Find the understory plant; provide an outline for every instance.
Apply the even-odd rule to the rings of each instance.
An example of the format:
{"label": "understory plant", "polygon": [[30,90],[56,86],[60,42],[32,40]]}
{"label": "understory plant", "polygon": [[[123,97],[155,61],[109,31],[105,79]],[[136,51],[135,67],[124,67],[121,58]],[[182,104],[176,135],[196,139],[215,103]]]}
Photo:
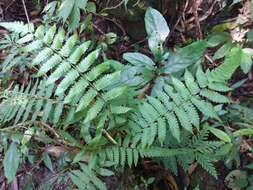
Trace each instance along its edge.
{"label": "understory plant", "polygon": [[[27,161],[35,164],[38,159],[33,156],[35,153],[40,155],[44,163],[50,170],[58,173],[57,177],[51,178],[44,186],[52,187],[61,180],[71,179],[70,187],[74,186],[80,189],[107,189],[104,179],[127,167],[131,168],[135,167],[146,158],[157,160],[175,174],[178,175],[178,167],[182,167],[187,172],[192,164],[196,163],[217,179],[218,174],[214,163],[226,154],[224,147],[233,147],[231,137],[218,127],[224,125],[223,114],[234,101],[228,94],[233,90],[228,83],[237,68],[241,66],[246,73],[249,69],[244,69],[245,50],[238,44],[233,46],[226,54],[223,63],[213,69],[203,69],[203,55],[209,43],[205,40],[198,41],[176,51],[170,50],[163,46],[170,32],[167,22],[158,11],[149,7],[145,16],[145,24],[151,56],[136,52],[128,52],[123,55],[123,64],[116,60],[107,59],[106,52],[96,40],[81,38],[77,32],[66,32],[63,26],[56,23],[44,24],[37,26],[20,22],[1,22],[0,26],[9,30],[11,34],[5,40],[13,41],[13,46],[8,52],[6,63],[1,65],[0,112],[0,149],[4,154],[3,166],[5,175],[9,183],[13,180],[20,165]],[[26,82],[15,81],[12,77],[14,70],[21,67],[29,73]],[[36,151],[39,145],[49,144],[51,147]],[[65,19],[73,13],[74,9],[61,16]],[[61,160],[60,167],[53,163],[52,159]],[[75,3],[72,7],[79,9]],[[63,4],[61,9],[68,8]],[[66,0],[63,3],[70,3]]]}

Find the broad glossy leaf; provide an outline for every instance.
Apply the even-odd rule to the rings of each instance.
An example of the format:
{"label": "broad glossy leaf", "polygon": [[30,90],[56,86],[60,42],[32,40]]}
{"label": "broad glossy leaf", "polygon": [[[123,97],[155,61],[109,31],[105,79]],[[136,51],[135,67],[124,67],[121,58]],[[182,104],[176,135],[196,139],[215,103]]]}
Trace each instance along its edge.
{"label": "broad glossy leaf", "polygon": [[153,34],[148,38],[148,42],[149,48],[154,55],[156,59],[159,59],[157,60],[161,59],[163,53],[163,49],[162,42],[159,37],[155,32],[154,34]]}
{"label": "broad glossy leaf", "polygon": [[216,151],[215,155],[218,156],[226,156],[231,150],[233,146],[233,144],[232,143],[228,143],[223,145]]}
{"label": "broad glossy leaf", "polygon": [[76,5],[77,3],[78,7],[84,10],[85,10],[88,0],[77,0]]}
{"label": "broad glossy leaf", "polygon": [[171,54],[168,59],[165,66],[162,71],[162,72],[170,74],[171,73],[178,72],[183,70],[189,66],[195,63],[202,58],[204,52],[207,47],[207,42],[205,41],[198,41],[180,49],[176,52]]}
{"label": "broad glossy leaf", "polygon": [[169,35],[170,31],[170,30],[167,23],[165,19],[160,12],[152,8],[148,8],[145,15],[145,25],[147,33],[150,36],[154,35],[158,35],[160,40],[160,41],[164,42],[168,35]]}
{"label": "broad glossy leaf", "polygon": [[86,6],[86,10],[87,12],[96,13],[96,4],[93,2],[88,2]]}
{"label": "broad glossy leaf", "polygon": [[124,59],[130,63],[131,64],[135,66],[142,66],[147,67],[151,69],[153,69],[153,68],[155,64],[149,57],[143,54],[139,53],[135,52],[137,53],[124,53],[123,55],[123,59]]}

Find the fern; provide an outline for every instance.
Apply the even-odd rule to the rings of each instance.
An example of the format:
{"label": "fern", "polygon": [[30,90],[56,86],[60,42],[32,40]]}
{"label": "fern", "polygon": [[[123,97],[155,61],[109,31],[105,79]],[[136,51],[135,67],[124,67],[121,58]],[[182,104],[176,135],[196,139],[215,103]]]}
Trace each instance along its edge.
{"label": "fern", "polygon": [[216,160],[214,156],[214,154],[215,150],[223,144],[221,142],[213,141],[209,141],[208,138],[208,134],[209,134],[207,126],[204,126],[204,129],[200,131],[197,135],[192,138],[191,145],[195,150],[194,156],[197,162],[207,171],[212,175],[217,178],[217,172],[213,164]]}
{"label": "fern", "polygon": [[20,86],[21,85],[16,85],[12,90],[8,89],[2,92],[1,95],[2,101],[0,105],[0,115],[1,123],[3,124],[7,122],[11,122],[13,120],[15,125],[19,123],[23,123],[27,121],[34,121],[38,119],[36,118],[41,118],[42,122],[47,122],[51,118],[52,123],[58,123],[62,114],[63,110],[63,102],[59,99],[51,99],[52,94],[54,89],[54,85],[49,86],[45,86],[43,81],[36,81],[33,87],[31,82],[25,87],[24,85]]}
{"label": "fern", "polygon": [[[184,170],[188,170],[190,165],[196,162],[213,176],[218,177],[213,163],[215,163],[214,152],[222,143],[208,140],[208,131],[206,126],[202,127],[203,122],[210,118],[220,121],[215,105],[221,106],[232,101],[222,93],[232,90],[226,84],[240,64],[241,49],[236,47],[231,50],[224,63],[212,70],[203,71],[200,66],[197,70],[195,76],[186,69],[183,79],[171,77],[170,83],[163,83],[160,89],[153,89],[152,95],[140,100],[135,98],[136,90],[125,85],[121,82],[120,77],[123,65],[115,61],[102,59],[102,49],[96,47],[92,41],[84,41],[79,39],[77,34],[67,35],[63,28],[57,28],[56,25],[50,26],[40,26],[35,30],[33,26],[29,26],[18,22],[13,23],[0,23],[4,27],[17,34],[20,38],[17,43],[22,46],[21,51],[33,58],[29,66],[38,70],[35,75],[36,81],[32,81],[27,85],[17,85],[1,92],[0,115],[1,125],[14,125],[23,124],[28,121],[42,120],[56,125],[77,123],[83,125],[76,130],[77,134],[72,135],[64,130],[60,131],[60,136],[69,140],[71,145],[84,149],[79,156],[90,155],[89,165],[84,164],[82,158],[74,160],[73,164],[79,163],[79,169],[70,170],[69,175],[73,183],[80,189],[106,189],[106,185],[101,180],[102,174],[112,174],[111,171],[98,167],[101,162],[109,161],[115,167],[135,167],[141,159],[146,158],[162,159],[173,172],[177,173],[179,163]],[[155,71],[158,66],[145,55],[137,53],[125,53],[123,57],[133,65],[137,67],[135,75],[140,67],[146,77],[152,82],[156,76],[162,74]],[[80,142],[73,137],[79,136],[85,140]],[[13,55],[8,59],[13,60]],[[106,132],[105,128],[112,133]]]}
{"label": "fern", "polygon": [[[37,77],[48,75],[45,84],[48,86],[53,84],[59,80],[59,84],[54,92],[56,96],[60,97],[64,96],[64,104],[77,104],[77,108],[74,112],[86,112],[84,119],[86,123],[95,119],[100,113],[109,113],[102,111],[111,109],[110,103],[125,93],[126,87],[122,86],[116,87],[109,87],[120,77],[120,72],[118,69],[120,64],[118,62],[111,60],[107,60],[98,65],[99,60],[100,62],[99,56],[101,51],[100,49],[96,49],[88,53],[91,45],[90,41],[80,43],[76,34],[75,34],[67,38],[64,31],[62,28],[57,30],[55,25],[47,29],[43,26],[38,27],[34,33],[32,41],[28,43],[24,49],[27,52],[36,55],[32,62],[31,67],[38,67]],[[8,28],[8,24],[4,26]],[[112,110],[108,112],[112,114]]]}
{"label": "fern", "polygon": [[137,166],[137,164],[140,159],[141,158],[145,158],[145,157],[149,158],[164,157],[171,157],[176,155],[187,154],[191,153],[191,149],[183,148],[174,149],[170,149],[158,147],[151,147],[147,148],[137,147],[133,147],[131,146],[127,147],[116,145],[118,146],[111,146],[99,151],[99,156],[103,157],[105,156],[107,157],[109,161],[111,161],[117,166],[125,167],[126,165],[130,166],[128,167]]}
{"label": "fern", "polygon": [[134,140],[129,139],[128,136],[124,137],[124,142],[119,144],[110,146],[100,149],[93,150],[92,154],[98,155],[101,159],[105,159],[113,162],[115,166],[126,167],[126,166],[130,167],[138,165],[140,159],[145,158],[152,158],[162,160],[170,169],[176,173],[178,169],[177,164],[179,164],[187,171],[192,163],[196,162],[208,172],[215,177],[217,177],[217,173],[214,166],[214,162],[216,161],[214,154],[217,149],[224,143],[216,141],[209,141],[208,138],[209,132],[208,127],[204,127],[204,128],[197,133],[197,134],[192,136],[189,132],[182,133],[182,137],[181,142],[175,142],[170,134],[164,143],[164,147],[160,147],[156,145],[150,146],[152,147],[143,148],[134,144]]}
{"label": "fern", "polygon": [[[216,82],[212,82],[212,90],[208,88],[209,82],[207,79],[207,74],[204,73],[200,67],[197,70],[197,80],[196,81],[190,72],[186,71],[184,76],[185,84],[179,80],[175,78],[172,79],[172,85],[165,85],[161,91],[155,91],[156,97],[148,97],[139,107],[138,111],[131,116],[129,126],[138,133],[141,133],[139,141],[141,142],[143,148],[152,145],[157,137],[162,145],[166,137],[165,135],[167,130],[180,142],[180,127],[187,131],[192,132],[193,127],[200,128],[200,119],[203,115],[210,118],[219,119],[219,118],[214,108],[214,103],[229,103],[230,101],[227,97],[214,90],[213,89],[219,90],[218,88],[214,88],[215,85],[220,86],[220,83]],[[200,76],[199,73],[203,73]]]}
{"label": "fern", "polygon": [[216,160],[214,155],[216,150],[224,143],[213,141],[208,140],[209,130],[208,132],[208,127],[205,127],[196,134],[192,136],[187,132],[183,132],[181,142],[175,142],[171,136],[172,135],[169,135],[166,141],[165,146],[169,148],[170,149],[179,149],[182,147],[187,148],[192,151],[189,155],[188,153],[187,156],[179,154],[172,157],[160,159],[164,164],[166,167],[172,171],[177,175],[178,173],[178,164],[186,171],[187,171],[192,163],[196,162],[204,169],[208,172],[215,177],[217,177],[217,172],[215,168],[214,163]]}
{"label": "fern", "polygon": [[93,189],[106,190],[107,188],[104,182],[102,182],[102,180],[97,177],[97,172],[92,169],[90,169],[87,165],[82,163],[81,165],[80,163],[80,170],[71,170],[69,173],[69,175],[72,181],[80,190],[83,189]]}
{"label": "fern", "polygon": [[242,49],[238,47],[233,47],[235,48],[232,48],[226,57],[224,63],[219,66],[213,70],[209,73],[208,74],[208,79],[211,81],[219,82],[223,82],[230,79],[232,75],[235,71],[240,65],[241,63]]}
{"label": "fern", "polygon": [[17,21],[15,22],[0,22],[0,26],[1,26],[7,29],[12,32],[23,35],[23,36],[29,33],[34,31],[34,25],[32,24],[24,24],[23,22]]}

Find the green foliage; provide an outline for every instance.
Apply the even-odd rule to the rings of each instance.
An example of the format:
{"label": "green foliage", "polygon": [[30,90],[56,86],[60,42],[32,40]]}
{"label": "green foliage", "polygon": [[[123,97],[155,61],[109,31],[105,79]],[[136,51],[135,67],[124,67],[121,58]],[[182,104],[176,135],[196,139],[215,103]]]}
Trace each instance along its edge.
{"label": "green foliage", "polygon": [[8,29],[9,31],[21,34],[21,35],[25,35],[29,33],[34,31],[34,27],[33,24],[25,24],[22,22],[17,21],[15,22],[10,23],[8,22],[1,22],[0,25],[1,26]]}
{"label": "green foliage", "polygon": [[[134,52],[123,53],[123,59],[129,63],[124,65],[114,60],[108,59],[102,44],[97,43],[94,39],[89,40],[80,38],[76,32],[71,32],[74,28],[78,27],[80,18],[80,9],[86,10],[88,5],[87,0],[64,0],[61,4],[55,1],[48,4],[44,11],[52,13],[59,10],[58,15],[71,30],[67,32],[57,24],[47,23],[36,27],[19,22],[9,23],[4,22],[0,24],[12,33],[12,38],[5,37],[2,44],[2,49],[9,48],[9,54],[1,68],[0,73],[12,75],[11,71],[21,65],[14,63],[20,61],[29,73],[29,80],[18,82],[12,81],[3,75],[5,82],[0,88],[0,133],[12,131],[22,133],[20,138],[5,134],[5,138],[12,141],[11,145],[6,147],[5,141],[4,171],[9,183],[13,180],[22,158],[32,160],[29,156],[30,141],[35,142],[39,136],[42,141],[66,147],[65,153],[61,154],[62,170],[72,182],[79,189],[107,189],[102,179],[114,175],[114,170],[136,167],[143,159],[148,158],[160,161],[169,169],[177,175],[179,164],[186,172],[193,163],[197,163],[217,179],[218,175],[213,163],[222,158],[229,163],[229,159],[238,157],[239,136],[249,136],[253,134],[251,129],[246,128],[240,129],[232,133],[217,127],[222,125],[225,113],[233,113],[250,126],[253,121],[245,121],[252,113],[247,109],[240,107],[229,109],[233,99],[225,94],[233,90],[227,83],[240,65],[245,73],[249,72],[252,62],[252,50],[241,47],[233,43],[229,43],[230,38],[225,34],[215,36],[210,39],[195,42],[174,52],[166,49],[164,45],[171,30],[159,11],[149,7],[145,16],[145,24],[148,37],[149,48],[153,55],[153,59],[142,53]],[[215,47],[221,43],[228,44],[217,51],[214,58],[219,59],[224,57],[224,62],[215,68],[204,71],[201,65],[201,60],[207,47]],[[50,153],[45,150],[42,154],[42,160],[49,170],[57,172],[58,168],[54,166]],[[114,43],[115,34],[108,33],[105,37],[108,45]],[[245,117],[238,116],[237,110],[243,110]],[[52,179],[47,186],[51,186],[57,179]],[[210,137],[216,138],[221,141],[211,141]],[[13,41],[12,48],[6,44]],[[207,126],[210,122],[215,126]]]}
{"label": "green foliage", "polygon": [[252,175],[248,174],[246,171],[240,170],[233,170],[226,176],[225,181],[228,185],[229,188],[233,189],[242,188],[248,190],[250,190],[252,187]]}
{"label": "green foliage", "polygon": [[[86,165],[84,164],[80,164],[80,166],[81,170],[73,170],[69,173],[70,177],[73,182],[78,188],[79,189],[98,189],[103,190],[107,189],[105,183],[100,180],[97,176],[96,172],[91,169]],[[101,172],[101,167],[100,170]]]}
{"label": "green foliage", "polygon": [[15,178],[16,172],[19,166],[20,160],[20,153],[15,142],[12,142],[9,147],[5,155],[3,162],[4,169],[4,173],[9,182],[10,182]]}
{"label": "green foliage", "polygon": [[181,141],[179,142],[175,141],[170,134],[166,139],[166,141],[164,146],[171,148],[177,149],[181,147],[187,147],[191,151],[184,155],[185,154],[179,154],[174,157],[169,157],[161,159],[159,159],[167,168],[177,175],[178,173],[178,163],[185,171],[189,170],[191,164],[196,161],[201,166],[212,175],[217,178],[217,174],[218,175],[216,171],[213,163],[216,159],[215,155],[214,154],[219,147],[223,144],[219,141],[212,141],[208,140],[209,135],[208,126],[204,126],[204,128],[197,133],[198,134],[192,135],[187,131],[180,133],[182,134]]}
{"label": "green foliage", "polygon": [[109,161],[113,162],[115,166],[119,166],[124,168],[126,166],[132,167],[133,166],[137,166],[138,163],[141,158],[146,158],[144,157],[151,158],[165,157],[164,158],[175,156],[178,155],[184,155],[188,153],[191,153],[192,151],[189,147],[189,149],[185,148],[171,149],[155,146],[147,148],[137,147],[133,147],[133,145],[127,146],[121,145],[123,146],[114,146],[108,147],[98,152],[100,157],[104,157],[105,156]]}
{"label": "green foliage", "polygon": [[[185,84],[176,78],[172,78],[172,85],[164,85],[162,91],[154,91],[155,97],[149,96],[147,98],[138,108],[138,112],[134,113],[132,117],[130,117],[130,126],[134,132],[136,131],[143,147],[152,145],[157,136],[162,145],[166,137],[165,135],[167,129],[180,143],[180,125],[185,130],[191,132],[193,131],[193,127],[200,128],[200,119],[203,115],[209,118],[219,119],[218,115],[215,110],[214,105],[216,103],[229,103],[230,101],[227,97],[218,93],[218,87],[215,91],[209,88],[209,82],[207,79],[207,74],[202,71],[201,67],[199,67],[197,73],[197,81],[189,71],[185,72],[184,78]],[[216,82],[211,82],[213,89],[221,83]],[[203,76],[198,75],[200,72]],[[223,82],[221,85],[225,85]]]}
{"label": "green foliage", "polygon": [[[100,64],[97,63],[99,55],[101,51],[100,49],[96,49],[86,54],[91,44],[90,41],[79,43],[77,37],[75,34],[66,39],[64,30],[60,29],[57,31],[55,26],[50,27],[46,33],[44,26],[40,26],[35,32],[33,41],[24,47],[24,51],[31,53],[35,55],[31,65],[32,67],[39,66],[37,76],[43,76],[50,73],[46,79],[45,86],[51,85],[57,81],[62,79],[54,92],[54,94],[60,98],[64,97],[63,104],[77,104],[76,112],[86,110],[85,122],[88,122],[92,120],[106,107],[115,99],[122,95],[125,91],[127,87],[117,87],[113,88],[109,86],[115,81],[116,81],[120,74],[119,68],[121,67],[118,62],[111,60],[107,60]],[[107,112],[103,112],[103,114],[108,114]]]}
{"label": "green foliage", "polygon": [[4,123],[13,121],[14,126],[15,125],[20,123],[24,123],[28,121],[36,121],[39,116],[43,122],[47,122],[50,117],[53,124],[54,123],[58,123],[62,114],[63,110],[63,102],[59,99],[50,99],[52,95],[54,89],[54,85],[46,87],[43,81],[40,82],[36,81],[33,85],[31,81],[26,88],[23,84],[22,86],[16,85],[13,90],[7,89],[1,93],[1,97],[3,100],[0,105],[0,124],[4,125]]}
{"label": "green foliage", "polygon": [[52,16],[55,12],[57,16],[57,17],[65,23],[67,22],[69,24],[67,24],[70,31],[74,30],[74,29],[78,28],[78,27],[80,23],[81,11],[93,12],[97,11],[96,10],[95,4],[92,2],[88,2],[88,0],[63,0],[61,1],[53,1],[47,4],[45,8],[44,7],[44,12],[45,12]]}
{"label": "green foliage", "polygon": [[148,35],[148,41],[149,47],[153,54],[158,58],[160,57],[163,50],[162,49],[162,44],[166,39],[170,32],[170,30],[165,19],[163,17],[158,11],[152,8],[148,8],[145,15],[145,23],[146,31]]}
{"label": "green foliage", "polygon": [[[233,66],[230,68],[231,70],[235,69],[233,67],[237,65],[235,64],[239,64],[244,73],[248,73],[249,72],[252,65],[252,61],[253,51],[251,48],[242,48],[242,46],[238,46],[236,42],[237,39],[232,39],[232,37],[226,32],[222,31],[222,32],[215,33],[209,37],[208,42],[208,46],[211,47],[216,47],[218,46],[219,48],[215,53],[213,57],[214,60],[220,59],[226,57],[227,57],[228,63],[233,62]],[[228,79],[232,76],[223,76]],[[227,68],[226,68],[227,70],[225,70],[230,72],[229,69]],[[245,39],[241,40],[244,42]]]}
{"label": "green foliage", "polygon": [[128,75],[131,75],[131,82],[129,79],[129,83],[136,85],[136,83],[141,87],[148,83],[155,83],[153,89],[160,88],[167,83],[165,82],[172,79],[168,76],[172,74],[178,76],[179,78],[178,74],[184,72],[184,70],[192,65],[197,63],[201,58],[203,54],[207,47],[207,42],[204,40],[195,42],[185,47],[179,49],[175,52],[170,51],[164,48],[164,43],[170,32],[170,30],[165,20],[161,14],[153,8],[149,8],[146,13],[145,18],[146,31],[148,35],[148,39],[149,47],[154,57],[154,61],[149,57],[141,53],[133,52],[123,53],[123,59],[127,61],[130,65],[125,66],[125,72],[121,74],[126,76],[122,78],[127,78]]}

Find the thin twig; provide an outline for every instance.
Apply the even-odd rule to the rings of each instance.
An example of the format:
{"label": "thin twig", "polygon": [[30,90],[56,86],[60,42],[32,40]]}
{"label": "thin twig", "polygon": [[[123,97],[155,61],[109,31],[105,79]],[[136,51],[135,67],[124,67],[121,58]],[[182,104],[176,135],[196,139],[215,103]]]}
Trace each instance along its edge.
{"label": "thin twig", "polygon": [[198,7],[196,1],[197,0],[193,0],[193,12],[195,19],[195,21],[199,35],[199,39],[203,39],[203,34],[202,33],[200,24],[198,14]]}
{"label": "thin twig", "polygon": [[94,15],[103,19],[104,20],[110,21],[111,22],[117,26],[119,28],[123,34],[124,37],[126,34],[126,30],[125,32],[124,27],[120,26],[122,25],[116,21],[114,20],[116,19],[112,19],[108,17],[106,17],[102,15],[95,13],[91,13]]}
{"label": "thin twig", "polygon": [[26,6],[25,1],[26,0],[22,0],[22,2],[25,13],[28,24],[30,24],[30,20],[29,17]]}
{"label": "thin twig", "polygon": [[125,1],[126,0],[122,0],[121,2],[114,6],[110,7],[108,7],[104,8],[101,12],[104,12],[106,10],[110,10],[115,9],[121,6]]}
{"label": "thin twig", "polygon": [[214,62],[210,56],[206,54],[205,53],[205,58],[212,64],[214,64]]}
{"label": "thin twig", "polygon": [[102,129],[102,133],[106,136],[109,141],[115,145],[119,144],[116,142],[118,141],[115,141],[111,135],[104,129]]}
{"label": "thin twig", "polygon": [[5,13],[9,8],[9,7],[13,5],[14,2],[15,4],[15,0],[12,0],[7,6],[5,9]]}
{"label": "thin twig", "polygon": [[92,25],[97,31],[103,35],[105,35],[105,31],[104,33],[97,25],[93,24]]}
{"label": "thin twig", "polygon": [[38,124],[40,124],[45,127],[50,131],[57,137],[55,138],[60,138],[60,135],[49,125],[41,121],[42,122],[38,122]]}

